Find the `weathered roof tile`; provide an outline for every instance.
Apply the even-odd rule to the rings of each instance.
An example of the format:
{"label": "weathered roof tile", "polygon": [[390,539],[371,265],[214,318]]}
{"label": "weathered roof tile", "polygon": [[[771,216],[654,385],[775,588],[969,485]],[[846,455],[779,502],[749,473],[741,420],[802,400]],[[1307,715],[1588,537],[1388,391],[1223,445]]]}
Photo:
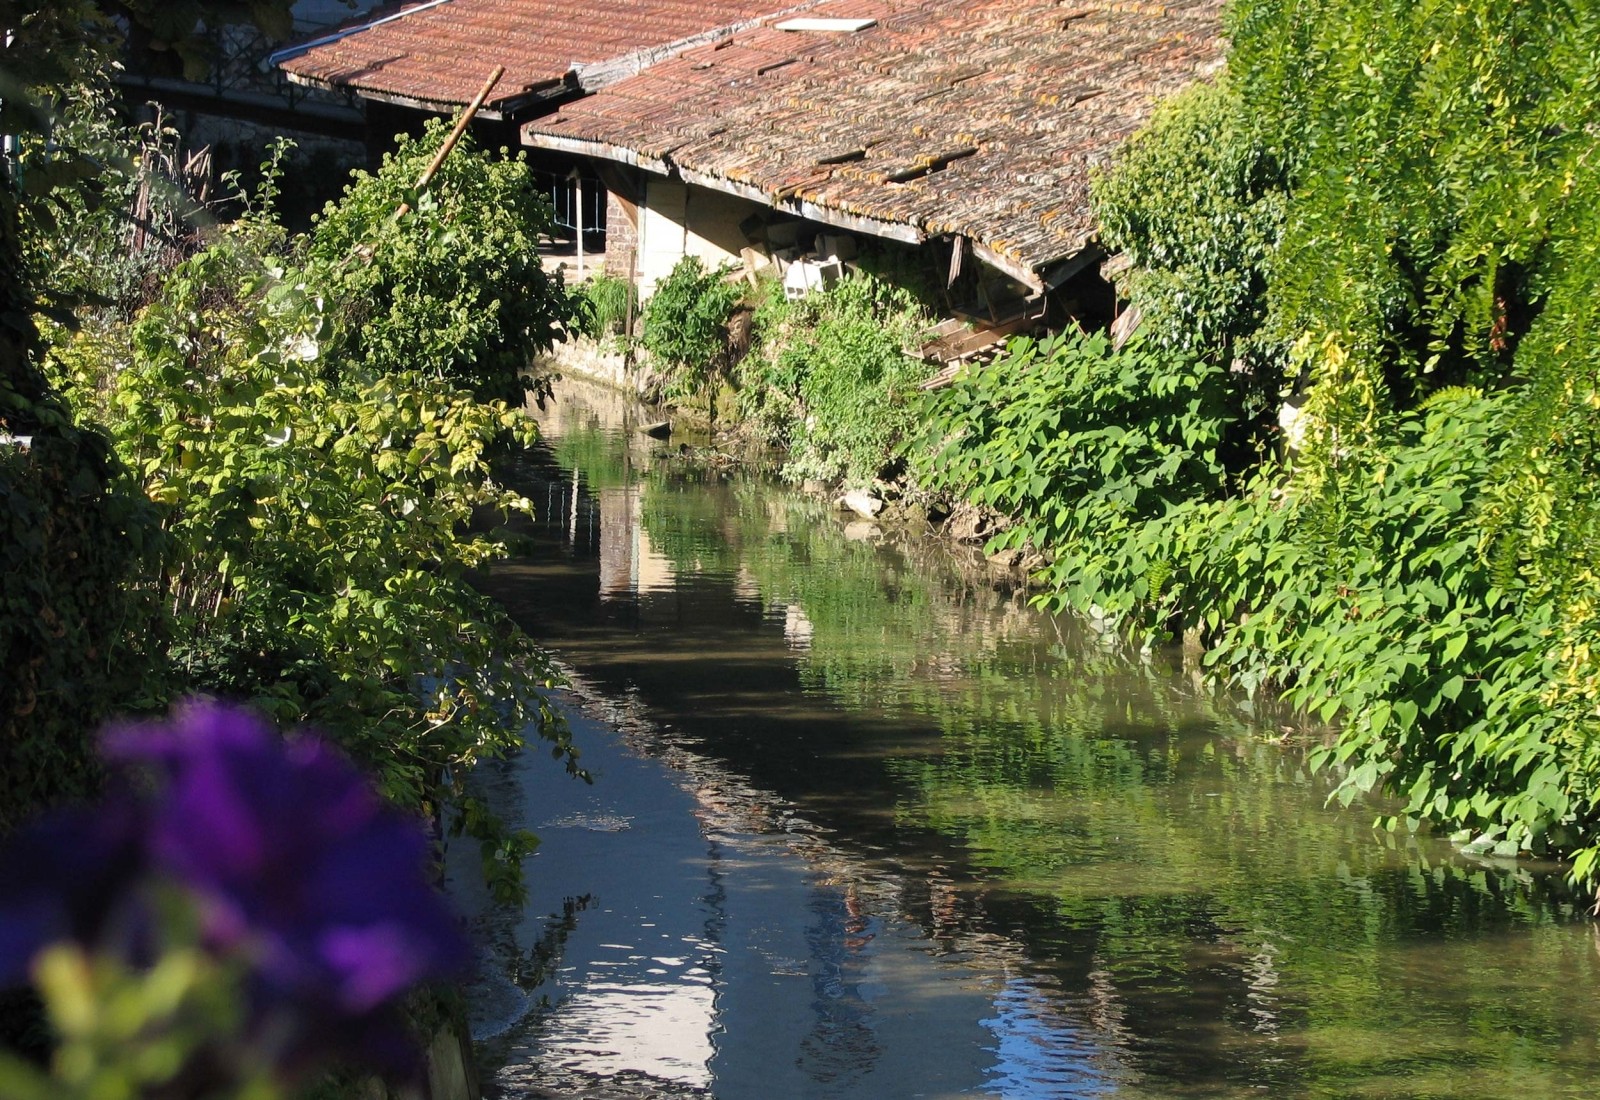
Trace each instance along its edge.
{"label": "weathered roof tile", "polygon": [[1087,196],[1089,172],[1146,119],[1155,101],[1212,70],[1221,61],[1220,0],[1174,0],[1170,3],[1086,2],[1070,7],[1046,0],[825,0],[806,12],[820,18],[875,17],[877,25],[855,33],[784,32],[767,26],[739,31],[730,43],[692,49],[526,126],[525,141],[603,155],[614,149],[672,165],[701,179],[731,181],[775,201],[794,200],[915,229],[926,236],[961,234],[986,245],[1025,271],[1038,271],[1081,250],[1094,232]]}
{"label": "weathered roof tile", "polygon": [[[347,23],[343,36],[319,43],[279,64],[286,73],[304,82],[420,105],[446,107],[471,101],[491,68],[503,64],[507,70],[489,102],[491,108],[519,99],[529,90],[561,81],[573,66],[617,61],[797,5],[801,0],[587,0],[582,4],[552,0],[447,0],[393,5]],[[392,14],[399,17],[372,24]]]}

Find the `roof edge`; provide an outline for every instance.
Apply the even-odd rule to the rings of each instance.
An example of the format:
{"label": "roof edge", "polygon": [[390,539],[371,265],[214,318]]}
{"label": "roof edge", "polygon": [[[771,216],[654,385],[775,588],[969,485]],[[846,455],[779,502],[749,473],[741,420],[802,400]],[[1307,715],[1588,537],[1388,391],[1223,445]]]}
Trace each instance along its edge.
{"label": "roof edge", "polygon": [[647,156],[629,148],[591,140],[536,132],[525,126],[521,137],[522,145],[621,163],[628,166],[640,168],[664,176],[673,175],[673,166],[667,159]]}
{"label": "roof edge", "polygon": [[[969,231],[963,233],[977,258],[1037,292],[1043,292],[1046,288],[1037,268],[1033,268],[1021,261],[1005,254],[985,243]],[[1047,262],[1045,266],[1057,262],[1053,260]]]}
{"label": "roof edge", "polygon": [[527,146],[610,161],[645,170],[666,177],[676,177],[689,184],[717,191],[827,225],[911,244],[920,244],[928,239],[921,227],[901,222],[893,222],[850,213],[796,197],[786,199],[770,194],[757,186],[685,168],[672,161],[670,155],[650,156],[631,148],[585,138],[569,137],[538,131],[531,125],[523,128],[522,143]]}
{"label": "roof edge", "polygon": [[[432,99],[401,94],[347,83],[342,84],[285,70],[284,75],[291,83],[406,108],[446,115],[452,115],[465,105],[465,101]],[[488,101],[477,111],[477,117],[493,121],[509,120],[520,110],[539,100],[560,99],[562,93],[570,90],[563,80],[552,80],[519,93]]]}
{"label": "roof edge", "polygon": [[269,54],[266,59],[266,65],[276,68],[317,48],[394,21],[453,2],[453,0],[424,0],[424,2],[377,18],[358,18],[337,29],[316,37],[284,47]]}
{"label": "roof edge", "polygon": [[798,197],[784,198],[753,185],[675,165],[676,173],[686,183],[725,193],[820,223],[910,244],[923,244],[928,238],[922,227],[906,222],[894,222],[851,213]]}

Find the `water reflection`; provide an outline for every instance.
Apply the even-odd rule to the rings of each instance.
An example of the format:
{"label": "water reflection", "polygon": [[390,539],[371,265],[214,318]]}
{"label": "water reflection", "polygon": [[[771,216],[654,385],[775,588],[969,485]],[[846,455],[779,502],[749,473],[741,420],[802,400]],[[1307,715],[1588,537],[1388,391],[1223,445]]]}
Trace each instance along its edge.
{"label": "water reflection", "polygon": [[653,593],[671,593],[676,578],[672,563],[654,550],[648,534],[639,519],[640,485],[632,484],[601,489],[597,494],[600,525],[598,541],[599,593],[601,601],[637,602],[642,595]]}
{"label": "water reflection", "polygon": [[[524,493],[552,504],[529,530],[539,550],[497,570],[489,586],[585,680],[578,716],[604,765],[597,786],[573,795],[533,760],[500,795],[546,838],[530,870],[543,898],[501,930],[486,916],[486,936],[536,1008],[502,1042],[502,1084],[514,1093],[601,1077],[721,1096],[1506,1096],[1579,1096],[1600,1082],[1600,1009],[1573,993],[1600,978],[1593,931],[1547,869],[1471,861],[1428,839],[1373,832],[1374,807],[1334,810],[1278,717],[1212,698],[1180,663],[1130,661],[993,589],[984,570],[952,564],[944,545],[880,530],[865,538],[827,508],[750,479],[698,469],[627,429],[627,411],[558,400],[546,422],[551,452],[507,471]],[[516,962],[561,932],[546,975]],[[597,899],[574,916],[563,900]]]}
{"label": "water reflection", "polygon": [[1060,999],[1033,982],[1023,979],[1009,979],[994,999],[994,1015],[981,1023],[994,1033],[996,1062],[989,1074],[987,1088],[1002,1096],[1052,1095],[1088,1098],[1113,1095],[1116,1081],[1099,1068],[1102,1055],[1091,1031],[1083,1028],[1062,1011]]}
{"label": "water reflection", "polygon": [[[993,1011],[1006,974],[1027,962],[1009,939],[973,932],[958,887],[930,876],[927,895],[938,913],[939,941],[907,912],[919,908],[906,879],[861,865],[791,807],[710,762],[670,749],[661,758],[638,752],[638,741],[661,736],[626,699],[619,704],[578,695],[563,701],[600,781],[591,789],[556,780],[539,761],[521,761],[484,781],[486,797],[516,823],[535,825],[544,841],[532,864],[533,896],[527,910],[506,914],[477,899],[478,932],[489,962],[474,996],[477,1031],[500,1069],[494,1083],[507,1096],[605,1087],[643,1096],[881,1096],[1094,1095],[991,1088],[997,1065],[1018,1067],[1020,1051],[998,1044]],[[453,868],[453,888],[473,903],[470,866]],[[507,1019],[507,983],[524,994]]]}

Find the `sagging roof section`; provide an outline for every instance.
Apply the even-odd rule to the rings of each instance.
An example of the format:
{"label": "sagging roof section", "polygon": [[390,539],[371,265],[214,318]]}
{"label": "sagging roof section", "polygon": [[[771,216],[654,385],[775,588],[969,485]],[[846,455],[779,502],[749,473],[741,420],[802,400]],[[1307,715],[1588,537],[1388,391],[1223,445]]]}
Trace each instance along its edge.
{"label": "sagging roof section", "polygon": [[580,4],[555,0],[427,0],[378,9],[320,37],[278,52],[272,59],[293,81],[414,107],[446,111],[471,100],[494,65],[505,65],[507,72],[483,113],[501,118],[537,98],[595,88],[631,75],[660,58],[699,43],[718,38],[778,10],[805,10],[816,0],[590,0]]}
{"label": "sagging roof section", "polygon": [[1146,120],[1156,101],[1216,69],[1221,62],[1220,0],[1176,0],[1166,3],[1024,0],[824,0],[805,13],[810,18],[876,21],[852,34],[779,31],[773,21],[678,55],[524,127],[525,142],[637,165],[804,214],[906,240],[965,236],[985,259],[1034,285],[1052,282],[1051,269],[1083,251],[1095,232],[1087,195],[1091,171]]}

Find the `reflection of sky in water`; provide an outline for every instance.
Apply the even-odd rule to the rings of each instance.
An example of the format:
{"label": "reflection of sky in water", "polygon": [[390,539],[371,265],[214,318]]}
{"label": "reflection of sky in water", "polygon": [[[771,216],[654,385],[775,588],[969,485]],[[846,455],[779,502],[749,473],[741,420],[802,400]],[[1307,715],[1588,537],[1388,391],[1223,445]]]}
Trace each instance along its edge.
{"label": "reflection of sky in water", "polygon": [[[1595,1094],[1597,1010],[1571,990],[1595,985],[1600,963],[1572,900],[1525,872],[1513,878],[1471,864],[1420,836],[1386,844],[1369,831],[1370,814],[1324,806],[1327,780],[1306,775],[1300,754],[1247,734],[1247,723],[1156,662],[1128,668],[966,577],[946,578],[939,553],[905,539],[880,552],[848,540],[832,511],[747,484],[696,476],[674,457],[648,456],[632,430],[612,441],[552,429],[548,437],[584,459],[559,472],[533,462],[518,485],[540,504],[536,556],[497,566],[498,596],[593,679],[598,697],[633,702],[652,730],[635,742],[684,754],[670,768],[579,740],[606,764],[598,787],[550,796],[544,767],[530,767],[521,796],[546,844],[531,868],[548,915],[574,894],[599,899],[577,915],[547,984],[499,982],[492,1006],[508,1035],[522,1064],[500,1075],[512,1095],[563,1089],[536,1065],[558,1045],[654,1076],[672,1097],[703,1080],[720,1100],[759,1097],[1417,1096],[1502,1097],[1509,1079],[1527,1100]],[[682,956],[639,935],[646,920],[719,951],[707,986],[649,958]],[[930,899],[927,860],[1005,889]],[[664,1044],[634,1040],[642,1004],[679,1038]],[[516,930],[524,954],[544,930],[543,923]],[[661,466],[642,489],[631,478],[652,462]],[[791,826],[818,839],[802,851]]]}
{"label": "reflection of sky in water", "polygon": [[1067,1020],[1043,993],[1024,980],[1011,978],[994,1000],[995,1015],[980,1022],[995,1035],[995,1065],[989,1072],[988,1089],[1003,1097],[1096,1098],[1112,1095],[1118,1083],[1098,1065],[1101,1048],[1083,1033],[1081,1026]]}
{"label": "reflection of sky in water", "polygon": [[640,959],[618,960],[617,970],[607,982],[590,976],[567,998],[560,1011],[552,1015],[542,1041],[543,1056],[591,1074],[605,1076],[630,1071],[644,1072],[659,1079],[703,1088],[711,1083],[707,1064],[712,1054],[711,1037],[714,995],[709,979],[649,982],[638,974]]}
{"label": "reflection of sky in water", "polygon": [[543,941],[555,944],[543,980],[519,986],[491,970],[473,993],[482,1038],[496,1034],[507,1062],[494,1077],[507,1096],[560,1085],[580,1091],[599,1081],[632,1082],[655,1096],[870,1098],[905,1097],[1100,1096],[1105,1090],[1080,1024],[1050,1012],[1037,992],[999,977],[1020,962],[1020,949],[997,937],[956,950],[936,944],[901,908],[907,885],[894,877],[861,877],[814,836],[747,830],[746,804],[722,788],[688,782],[658,761],[630,755],[606,726],[573,712],[588,763],[602,775],[594,787],[574,784],[536,759],[519,761],[491,797],[510,816],[535,827],[543,843],[530,865],[532,905],[488,935],[505,967]]}

